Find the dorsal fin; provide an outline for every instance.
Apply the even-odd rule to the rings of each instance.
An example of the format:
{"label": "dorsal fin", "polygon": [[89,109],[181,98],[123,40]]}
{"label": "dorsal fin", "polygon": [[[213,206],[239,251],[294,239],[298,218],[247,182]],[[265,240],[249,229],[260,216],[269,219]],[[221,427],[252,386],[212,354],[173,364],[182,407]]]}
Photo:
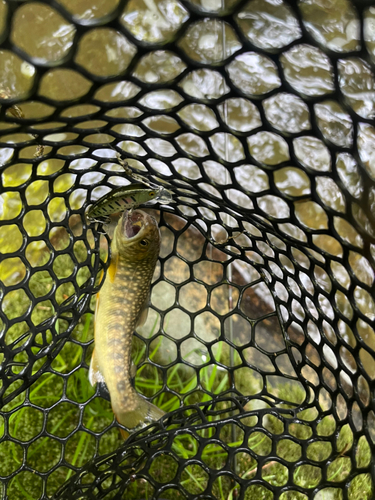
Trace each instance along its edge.
{"label": "dorsal fin", "polygon": [[150,293],[149,293],[141,308],[141,311],[138,320],[136,324],[136,328],[141,327],[146,323],[148,315],[148,310],[150,298]]}

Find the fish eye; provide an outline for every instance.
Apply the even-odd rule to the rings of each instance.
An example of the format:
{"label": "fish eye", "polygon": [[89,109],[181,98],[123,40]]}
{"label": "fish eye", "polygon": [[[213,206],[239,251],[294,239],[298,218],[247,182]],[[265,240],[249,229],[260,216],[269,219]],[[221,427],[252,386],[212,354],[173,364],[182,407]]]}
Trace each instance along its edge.
{"label": "fish eye", "polygon": [[155,191],[154,193],[153,191],[149,193],[149,196],[154,196],[155,195]]}
{"label": "fish eye", "polygon": [[145,247],[149,245],[147,244],[150,243],[146,240],[144,239],[140,241],[140,245]]}

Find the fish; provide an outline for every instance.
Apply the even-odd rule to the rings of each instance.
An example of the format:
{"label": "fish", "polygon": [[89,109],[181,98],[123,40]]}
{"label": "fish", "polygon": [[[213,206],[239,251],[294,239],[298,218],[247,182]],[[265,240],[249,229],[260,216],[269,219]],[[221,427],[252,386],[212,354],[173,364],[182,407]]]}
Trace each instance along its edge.
{"label": "fish", "polygon": [[90,221],[99,220],[117,212],[135,208],[142,204],[146,203],[153,200],[159,200],[163,202],[167,202],[170,201],[171,197],[167,190],[160,186],[151,187],[140,183],[134,183],[127,186],[119,186],[108,193],[95,202],[87,211],[87,216]]}
{"label": "fish", "polygon": [[[140,210],[124,211],[116,227],[111,244],[111,259],[103,285],[97,296],[94,329],[95,342],[89,370],[89,379],[92,386],[101,381],[105,383],[109,391],[112,408],[118,422],[133,432],[161,418],[164,412],[139,394],[132,385],[132,369],[131,350],[133,331],[146,322],[151,282],[159,254],[161,237],[157,221],[150,215]],[[122,432],[123,438],[128,436]]]}

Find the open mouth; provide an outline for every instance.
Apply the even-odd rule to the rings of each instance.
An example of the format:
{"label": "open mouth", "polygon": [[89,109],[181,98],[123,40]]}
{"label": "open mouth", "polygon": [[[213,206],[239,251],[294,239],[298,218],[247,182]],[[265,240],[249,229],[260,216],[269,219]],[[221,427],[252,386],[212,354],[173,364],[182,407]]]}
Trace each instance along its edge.
{"label": "open mouth", "polygon": [[132,238],[137,235],[142,228],[143,224],[143,215],[139,212],[136,211],[129,214],[128,211],[125,217],[125,233],[127,237],[128,238]]}

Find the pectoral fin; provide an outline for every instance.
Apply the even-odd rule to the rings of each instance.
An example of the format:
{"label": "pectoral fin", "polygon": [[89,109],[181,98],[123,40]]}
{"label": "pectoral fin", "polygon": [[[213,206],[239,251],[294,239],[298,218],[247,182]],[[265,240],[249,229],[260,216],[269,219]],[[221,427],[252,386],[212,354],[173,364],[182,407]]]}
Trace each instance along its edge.
{"label": "pectoral fin", "polygon": [[118,265],[118,253],[114,253],[111,258],[111,261],[107,271],[110,282],[113,283],[115,279]]}
{"label": "pectoral fin", "polygon": [[105,382],[104,377],[100,371],[96,355],[95,354],[95,349],[94,349],[91,360],[89,372],[89,380],[91,385],[94,386],[96,383],[101,382]]}

